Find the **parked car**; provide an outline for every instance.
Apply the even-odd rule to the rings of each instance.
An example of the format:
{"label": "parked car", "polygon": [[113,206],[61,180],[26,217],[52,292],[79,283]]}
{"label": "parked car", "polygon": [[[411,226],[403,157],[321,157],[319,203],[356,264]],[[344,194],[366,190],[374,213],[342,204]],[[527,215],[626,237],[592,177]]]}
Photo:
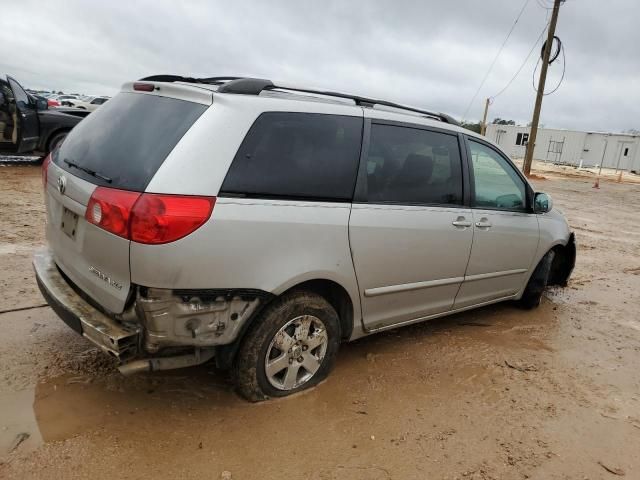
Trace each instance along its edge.
{"label": "parked car", "polygon": [[341,342],[501,301],[516,300],[526,308],[536,307],[547,285],[566,285],[575,261],[575,237],[547,194],[536,192],[503,151],[486,138],[459,127],[450,116],[369,98],[276,85],[267,80],[155,76],[124,85],[121,92],[81,123],[43,165],[47,218],[48,248],[35,254],[36,279],[46,300],[69,326],[121,362],[121,373],[169,369],[202,363],[214,357],[218,367],[231,369],[238,391],[251,401],[283,396],[314,386],[331,372]]}
{"label": "parked car", "polygon": [[40,97],[44,98],[47,102],[48,107],[57,107],[61,106],[61,103],[54,99],[55,94],[51,93],[42,92],[38,93],[36,93],[28,91],[26,92],[29,93],[36,97]]}
{"label": "parked car", "polygon": [[61,95],[57,95],[53,98],[57,101],[63,106],[70,106],[71,101],[76,101],[80,99],[80,96],[76,95],[62,94]]}
{"label": "parked car", "polygon": [[94,111],[108,100],[108,97],[86,97],[86,98],[75,100],[70,100],[67,102],[69,106],[90,111]]}
{"label": "parked car", "polygon": [[0,153],[24,153],[33,152],[47,154],[63,141],[66,136],[89,112],[63,108],[49,109],[47,99],[28,94],[16,80],[8,76],[0,75]]}

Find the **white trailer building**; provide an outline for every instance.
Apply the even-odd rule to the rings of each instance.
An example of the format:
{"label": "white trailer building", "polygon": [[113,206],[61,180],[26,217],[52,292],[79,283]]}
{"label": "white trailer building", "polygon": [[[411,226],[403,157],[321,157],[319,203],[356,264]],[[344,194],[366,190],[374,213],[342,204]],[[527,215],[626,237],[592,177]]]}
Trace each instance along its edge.
{"label": "white trailer building", "polygon": [[[534,155],[535,160],[546,161],[555,163],[589,167],[602,165],[606,168],[613,168],[640,173],[640,135],[619,134],[540,128],[538,132]],[[491,124],[487,126],[486,137],[500,145],[512,158],[523,158],[530,133],[530,127],[524,127],[509,125]]]}

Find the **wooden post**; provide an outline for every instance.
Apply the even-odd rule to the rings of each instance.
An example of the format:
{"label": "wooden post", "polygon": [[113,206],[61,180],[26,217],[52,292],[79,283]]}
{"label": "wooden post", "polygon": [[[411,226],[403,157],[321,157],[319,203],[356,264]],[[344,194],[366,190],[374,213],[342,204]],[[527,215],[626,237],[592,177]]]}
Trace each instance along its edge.
{"label": "wooden post", "polygon": [[483,119],[481,126],[481,134],[484,135],[486,134],[487,122],[488,109],[490,104],[490,98],[486,98]]}
{"label": "wooden post", "polygon": [[527,177],[530,175],[531,166],[534,152],[541,109],[542,99],[543,98],[547,72],[552,45],[556,27],[561,0],[555,0],[546,43],[543,55],[541,72],[537,90],[536,100],[531,125],[531,129],[523,166],[523,171]]}

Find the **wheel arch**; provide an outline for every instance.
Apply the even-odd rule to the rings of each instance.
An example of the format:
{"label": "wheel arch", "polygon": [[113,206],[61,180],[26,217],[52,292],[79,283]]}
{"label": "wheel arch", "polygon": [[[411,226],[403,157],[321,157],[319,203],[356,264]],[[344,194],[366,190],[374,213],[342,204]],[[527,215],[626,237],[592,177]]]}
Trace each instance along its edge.
{"label": "wheel arch", "polygon": [[286,290],[282,295],[284,295],[292,291],[302,290],[315,293],[326,299],[336,311],[340,320],[341,334],[342,341],[350,338],[353,330],[354,306],[351,297],[345,288],[335,281],[326,279],[315,279],[302,282]]}
{"label": "wheel arch", "polygon": [[575,266],[576,254],[575,236],[572,232],[566,244],[556,244],[550,249],[555,251],[555,256],[551,268],[548,285],[566,286],[569,278]]}
{"label": "wheel arch", "polygon": [[575,265],[576,252],[575,239],[574,233],[571,233],[566,242],[559,240],[548,246],[533,262],[525,282],[515,298],[518,299],[522,296],[536,268],[548,252],[555,251],[555,256],[551,268],[548,285],[566,286],[569,278]]}
{"label": "wheel arch", "polygon": [[45,156],[51,152],[51,143],[54,138],[59,134],[64,133],[69,133],[72,129],[72,127],[61,127],[49,132],[44,143],[44,150]]}
{"label": "wheel arch", "polygon": [[233,343],[217,347],[215,357],[218,368],[229,369],[233,363],[235,356],[244,337],[266,306],[272,302],[294,291],[305,291],[315,293],[326,299],[336,311],[340,320],[341,337],[342,341],[348,340],[353,333],[355,313],[353,300],[347,290],[336,281],[322,278],[301,281],[288,288],[278,295],[274,295],[260,306],[244,324]]}

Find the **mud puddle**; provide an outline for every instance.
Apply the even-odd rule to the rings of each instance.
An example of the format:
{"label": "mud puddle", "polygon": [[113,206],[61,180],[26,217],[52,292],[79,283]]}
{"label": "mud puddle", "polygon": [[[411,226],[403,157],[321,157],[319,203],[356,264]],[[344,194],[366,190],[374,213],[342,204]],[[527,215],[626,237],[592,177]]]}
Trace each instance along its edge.
{"label": "mud puddle", "polygon": [[[353,449],[377,436],[391,442],[397,441],[374,423],[388,421],[385,407],[378,413],[378,405],[390,396],[399,399],[398,407],[424,419],[432,417],[430,412],[423,412],[423,402],[439,398],[445,405],[449,398],[464,398],[464,404],[486,409],[503,401],[509,390],[499,381],[515,374],[529,375],[543,367],[541,357],[553,350],[543,340],[556,328],[553,303],[545,302],[534,320],[510,305],[483,309],[370,337],[344,346],[335,373],[319,388],[290,398],[252,405],[235,395],[226,374],[208,365],[183,370],[123,377],[115,369],[115,365],[101,364],[96,370],[94,355],[103,355],[96,349],[80,352],[88,361],[71,364],[62,375],[41,377],[34,387],[4,396],[7,403],[0,423],[11,422],[11,429],[3,432],[4,454],[17,434],[25,432],[31,436],[19,448],[21,452],[35,448],[40,443],[54,443],[80,436],[122,438],[139,435],[151,437],[166,435],[172,431],[193,432],[196,447],[205,439],[215,448],[227,452],[229,441],[258,447],[274,431],[297,431],[304,425],[322,430],[328,426]],[[38,312],[14,312],[17,329],[8,329],[9,341],[22,342],[29,323],[46,321],[55,331],[45,329],[32,333],[35,339],[60,335],[63,342],[71,341],[86,346],[83,339],[76,337],[51,313],[43,320]],[[224,440],[214,435],[217,428],[225,429]],[[314,442],[312,436],[300,439],[303,443]],[[328,422],[323,428],[317,424],[324,418]],[[496,348],[503,350],[497,356],[492,352]],[[509,347],[518,344],[517,353]],[[68,355],[78,355],[73,348]],[[414,400],[399,401],[405,396]]]}

